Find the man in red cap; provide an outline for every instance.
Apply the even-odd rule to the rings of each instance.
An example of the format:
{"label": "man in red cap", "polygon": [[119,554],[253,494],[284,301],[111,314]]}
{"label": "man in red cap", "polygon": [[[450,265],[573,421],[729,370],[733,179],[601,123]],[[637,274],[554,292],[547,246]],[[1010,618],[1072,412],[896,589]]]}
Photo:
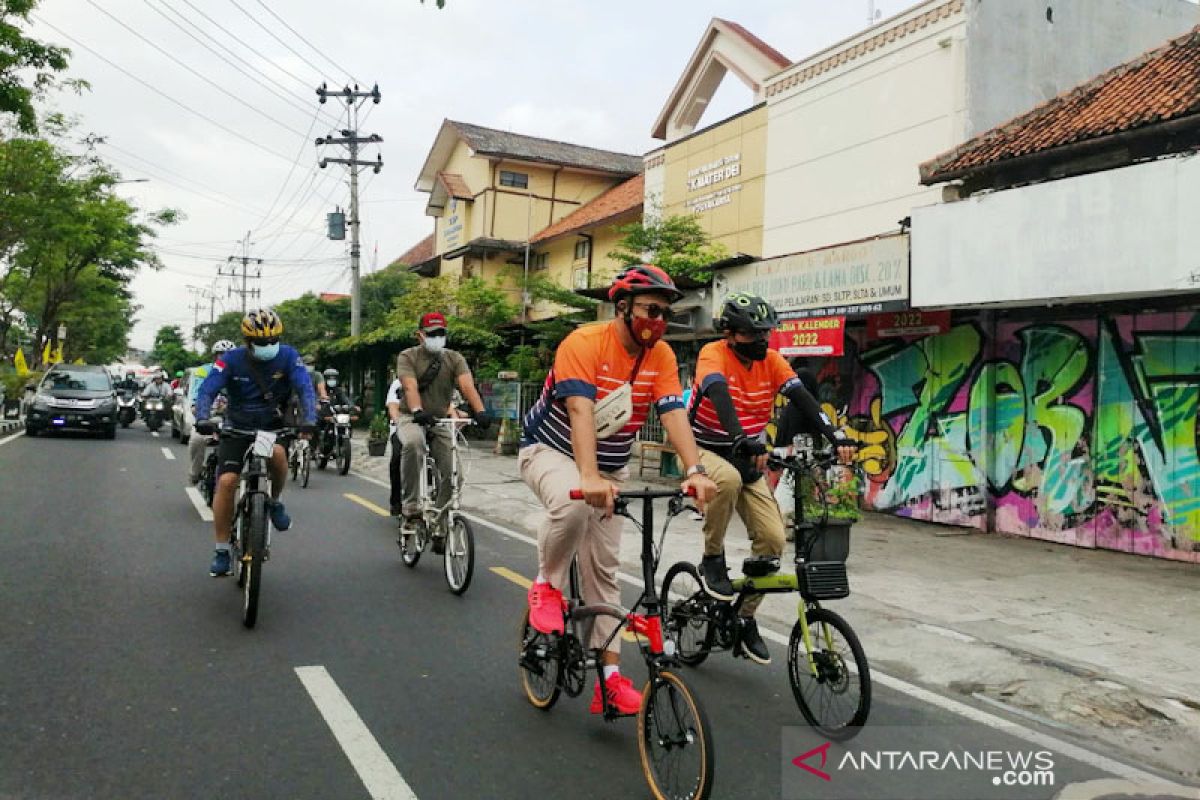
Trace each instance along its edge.
{"label": "man in red cap", "polygon": [[[397,358],[397,389],[389,399],[388,408],[394,423],[401,450],[401,537],[414,534],[421,507],[419,488],[427,450],[427,434],[441,477],[436,502],[439,507],[448,503],[452,487],[450,482],[451,431],[443,425],[431,429],[436,418],[447,415],[455,388],[459,390],[469,406],[469,413],[481,430],[486,431],[492,421],[476,388],[465,358],[455,351],[447,349],[447,319],[440,313],[432,312],[421,316],[418,332],[418,345],[402,351]],[[434,535],[433,552],[441,554],[444,549],[444,538]]]}

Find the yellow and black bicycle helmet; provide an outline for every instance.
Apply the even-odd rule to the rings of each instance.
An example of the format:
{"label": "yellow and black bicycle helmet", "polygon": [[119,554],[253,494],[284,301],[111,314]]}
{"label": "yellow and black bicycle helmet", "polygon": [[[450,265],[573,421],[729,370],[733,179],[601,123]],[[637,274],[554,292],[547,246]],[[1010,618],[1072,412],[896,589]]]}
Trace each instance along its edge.
{"label": "yellow and black bicycle helmet", "polygon": [[277,338],[281,336],[283,331],[283,324],[277,313],[269,307],[261,307],[247,312],[241,323],[241,331],[244,337],[254,340],[261,339]]}

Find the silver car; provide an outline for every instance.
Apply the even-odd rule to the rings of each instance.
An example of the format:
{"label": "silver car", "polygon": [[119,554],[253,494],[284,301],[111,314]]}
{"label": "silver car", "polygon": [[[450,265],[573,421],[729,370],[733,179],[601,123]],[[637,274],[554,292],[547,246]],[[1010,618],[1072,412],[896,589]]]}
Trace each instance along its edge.
{"label": "silver car", "polygon": [[194,367],[186,370],[184,376],[180,380],[178,388],[174,390],[174,399],[171,412],[172,416],[172,437],[178,439],[182,444],[187,444],[193,431],[195,419],[191,404],[188,399],[192,381],[202,382],[205,376],[197,375],[198,368]]}

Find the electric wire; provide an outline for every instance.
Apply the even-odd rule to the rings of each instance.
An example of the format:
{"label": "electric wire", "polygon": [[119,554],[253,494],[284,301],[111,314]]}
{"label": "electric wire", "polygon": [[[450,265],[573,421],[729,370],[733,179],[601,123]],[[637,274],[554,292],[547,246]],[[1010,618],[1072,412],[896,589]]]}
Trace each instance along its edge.
{"label": "electric wire", "polygon": [[318,48],[291,26],[262,0],[256,0],[256,2],[289,31],[306,44],[310,48],[338,70],[357,83],[361,83],[352,73],[327,56],[320,48]]}
{"label": "electric wire", "polygon": [[233,5],[255,24],[281,45],[311,68],[316,74],[320,75],[324,73],[324,70],[318,67],[310,61],[302,54],[296,50],[239,3],[235,0],[228,0]]}

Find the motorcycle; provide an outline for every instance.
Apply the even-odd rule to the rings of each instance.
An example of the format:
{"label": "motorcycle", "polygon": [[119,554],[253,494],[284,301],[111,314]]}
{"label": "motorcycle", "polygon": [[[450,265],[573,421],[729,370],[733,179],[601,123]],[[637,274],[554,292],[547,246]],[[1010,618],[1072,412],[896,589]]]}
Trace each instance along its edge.
{"label": "motorcycle", "polygon": [[332,407],[332,419],[323,428],[318,456],[318,469],[324,469],[331,459],[336,459],[339,474],[347,475],[351,462],[351,448],[350,439],[352,434],[351,423],[356,418],[351,415],[355,408],[347,405],[337,405]]}
{"label": "motorcycle", "polygon": [[164,401],[160,398],[152,397],[148,397],[143,400],[142,407],[143,415],[146,426],[151,432],[155,432],[161,427],[164,417]]}
{"label": "motorcycle", "polygon": [[137,418],[139,411],[139,407],[138,399],[135,393],[130,390],[124,390],[118,396],[118,419],[122,428],[128,428]]}

